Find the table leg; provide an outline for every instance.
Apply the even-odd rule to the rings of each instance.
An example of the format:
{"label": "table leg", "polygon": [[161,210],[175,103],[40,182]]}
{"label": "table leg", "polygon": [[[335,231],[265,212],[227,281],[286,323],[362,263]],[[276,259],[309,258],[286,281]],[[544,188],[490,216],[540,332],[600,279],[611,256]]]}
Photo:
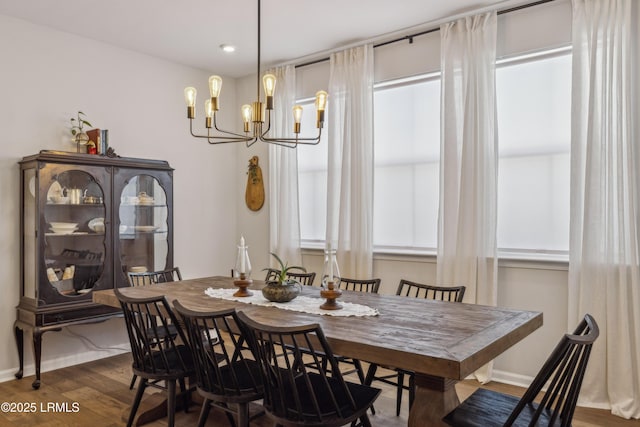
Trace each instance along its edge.
{"label": "table leg", "polygon": [[441,419],[461,403],[460,402],[455,389],[456,380],[454,380],[415,373],[415,398],[409,414],[408,426],[412,427],[443,426],[447,426]]}
{"label": "table leg", "polygon": [[[150,395],[145,395],[141,401],[132,425],[137,427],[142,426],[163,418],[167,417],[167,392],[158,392]],[[190,379],[189,386],[184,393],[190,393],[188,401],[189,405],[196,405],[200,406],[204,401],[200,394],[193,392],[192,384],[196,379]],[[176,399],[176,412],[184,409],[185,399]],[[126,408],[122,414],[122,421],[126,423],[129,417],[131,408]]]}

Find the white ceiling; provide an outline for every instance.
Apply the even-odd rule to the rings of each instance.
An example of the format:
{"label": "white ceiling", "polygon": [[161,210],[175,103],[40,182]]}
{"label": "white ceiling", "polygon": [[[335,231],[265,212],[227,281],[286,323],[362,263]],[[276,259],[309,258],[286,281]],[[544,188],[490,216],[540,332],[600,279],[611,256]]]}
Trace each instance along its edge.
{"label": "white ceiling", "polygon": [[[257,0],[0,0],[0,13],[129,49],[231,77],[239,77],[256,72],[257,40]],[[528,1],[520,0],[264,0],[262,6],[262,63],[272,65],[303,58],[309,59],[335,49],[367,40],[383,41],[385,37],[398,36],[403,29],[433,28],[448,18],[488,8],[502,9]],[[222,43],[234,45],[238,48],[234,54],[224,54],[219,47]]]}

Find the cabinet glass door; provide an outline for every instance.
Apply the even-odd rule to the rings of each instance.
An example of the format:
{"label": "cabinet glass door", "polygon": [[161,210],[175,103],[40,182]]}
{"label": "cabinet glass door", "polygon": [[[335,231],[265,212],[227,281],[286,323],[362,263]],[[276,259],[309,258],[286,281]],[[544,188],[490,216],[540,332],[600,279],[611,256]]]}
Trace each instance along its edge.
{"label": "cabinet glass door", "polygon": [[55,294],[69,298],[76,298],[86,294],[97,287],[105,269],[107,246],[105,230],[105,189],[88,170],[74,169],[57,172],[53,166],[44,168],[41,172],[41,196],[43,200],[44,213],[41,231],[44,237],[44,253],[46,276]]}
{"label": "cabinet glass door", "polygon": [[133,176],[125,181],[120,197],[119,212],[119,229],[120,261],[123,273],[130,272],[158,271],[167,268],[169,249],[168,237],[169,229],[169,215],[167,203],[167,193],[157,178],[151,175],[142,174]]}

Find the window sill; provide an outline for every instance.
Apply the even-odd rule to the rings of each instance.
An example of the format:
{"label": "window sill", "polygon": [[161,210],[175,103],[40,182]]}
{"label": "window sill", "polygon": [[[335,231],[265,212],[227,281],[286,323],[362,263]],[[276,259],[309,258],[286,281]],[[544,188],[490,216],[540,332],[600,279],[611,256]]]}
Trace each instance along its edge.
{"label": "window sill", "polygon": [[[518,268],[552,270],[568,270],[569,254],[564,251],[550,251],[546,252],[532,251],[498,250],[498,260],[500,268]],[[437,253],[436,249],[432,248],[388,247],[378,247],[374,249],[373,259],[378,260],[413,262],[436,263]],[[305,246],[302,249],[304,255],[313,255],[320,256],[323,252],[324,246],[324,242],[305,242]]]}

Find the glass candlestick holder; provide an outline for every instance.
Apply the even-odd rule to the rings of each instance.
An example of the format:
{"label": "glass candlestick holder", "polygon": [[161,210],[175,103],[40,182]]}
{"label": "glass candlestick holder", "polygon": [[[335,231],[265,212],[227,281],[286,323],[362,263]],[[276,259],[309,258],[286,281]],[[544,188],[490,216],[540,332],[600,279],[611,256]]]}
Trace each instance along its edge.
{"label": "glass candlestick holder", "polygon": [[328,246],[325,250],[323,271],[322,278],[322,289],[320,292],[321,297],[327,299],[320,307],[321,309],[330,310],[334,310],[343,309],[342,305],[335,300],[341,296],[342,292],[338,287],[339,273],[336,254],[336,250]]}
{"label": "glass candlestick holder", "polygon": [[248,297],[254,294],[246,289],[253,283],[250,277],[251,270],[251,266],[248,254],[248,246],[245,246],[244,237],[242,237],[238,248],[234,273],[234,285],[240,289],[232,295],[238,297]]}

